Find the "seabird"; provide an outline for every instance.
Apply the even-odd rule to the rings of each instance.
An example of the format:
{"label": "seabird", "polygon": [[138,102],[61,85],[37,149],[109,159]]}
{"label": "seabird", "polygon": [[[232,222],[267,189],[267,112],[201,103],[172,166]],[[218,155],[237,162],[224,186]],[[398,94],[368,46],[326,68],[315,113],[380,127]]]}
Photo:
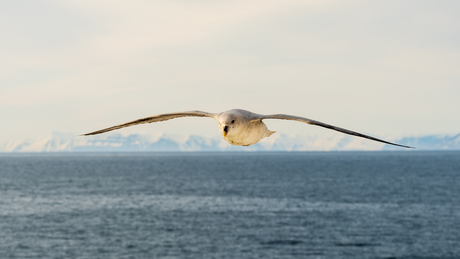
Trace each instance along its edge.
{"label": "seabird", "polygon": [[240,109],[233,109],[219,113],[211,113],[200,111],[191,111],[171,113],[162,114],[140,119],[111,127],[89,133],[82,135],[95,135],[122,128],[136,125],[164,121],[176,118],[185,117],[207,117],[214,118],[218,123],[220,133],[227,142],[233,145],[242,146],[250,146],[271,135],[277,131],[269,131],[263,120],[268,119],[292,120],[323,127],[347,134],[372,140],[396,146],[407,148],[413,148],[411,147],[393,143],[376,138],[356,132],[306,118],[290,115],[283,114],[263,115]]}

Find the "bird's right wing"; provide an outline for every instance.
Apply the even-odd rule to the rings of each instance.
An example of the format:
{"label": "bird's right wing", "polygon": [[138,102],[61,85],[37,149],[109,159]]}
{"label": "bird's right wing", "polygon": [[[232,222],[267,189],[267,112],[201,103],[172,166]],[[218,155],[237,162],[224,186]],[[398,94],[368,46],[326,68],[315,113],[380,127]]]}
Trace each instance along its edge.
{"label": "bird's right wing", "polygon": [[85,134],[82,135],[85,135],[83,136],[100,134],[106,132],[122,128],[136,125],[163,121],[181,117],[208,117],[215,118],[216,114],[212,113],[209,113],[201,111],[186,111],[188,112],[183,112],[171,113],[161,114],[153,116],[140,119],[111,127],[96,131]]}
{"label": "bird's right wing", "polygon": [[272,115],[258,115],[257,119],[273,119],[292,120],[323,127],[337,131],[347,134],[356,136],[376,141],[392,145],[397,146],[408,148],[414,148],[412,147],[406,146],[389,142],[363,134],[353,131],[338,127],[317,121],[301,117],[291,115],[281,114],[276,114]]}

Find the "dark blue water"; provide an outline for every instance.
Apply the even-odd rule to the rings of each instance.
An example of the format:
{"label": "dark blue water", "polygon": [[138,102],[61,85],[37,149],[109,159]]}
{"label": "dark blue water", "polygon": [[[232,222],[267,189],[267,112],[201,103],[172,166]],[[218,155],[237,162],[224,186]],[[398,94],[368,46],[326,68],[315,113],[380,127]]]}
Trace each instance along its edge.
{"label": "dark blue water", "polygon": [[90,154],[0,155],[0,258],[407,258],[460,258],[460,152],[314,152],[310,153],[216,153],[138,154]]}

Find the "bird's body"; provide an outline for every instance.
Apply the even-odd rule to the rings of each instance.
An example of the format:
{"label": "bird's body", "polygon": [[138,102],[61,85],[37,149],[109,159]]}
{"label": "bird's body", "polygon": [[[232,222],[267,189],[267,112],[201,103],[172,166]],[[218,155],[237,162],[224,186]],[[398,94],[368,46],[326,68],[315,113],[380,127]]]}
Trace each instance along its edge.
{"label": "bird's body", "polygon": [[[244,146],[249,146],[258,142],[264,138],[269,136],[275,132],[269,131],[264,122],[257,117],[256,114],[244,110],[238,109],[233,110],[227,111],[219,114],[217,117],[219,124],[219,129],[222,135],[227,142],[233,145]],[[224,129],[227,127],[227,130]]]}
{"label": "bird's body", "polygon": [[293,120],[313,125],[315,125],[331,129],[344,133],[384,143],[402,147],[411,148],[409,147],[389,142],[366,135],[334,126],[317,121],[301,117],[283,114],[267,115],[262,115],[239,109],[231,110],[219,113],[210,113],[199,111],[180,112],[176,113],[161,114],[141,119],[93,132],[83,135],[94,135],[122,128],[140,124],[156,122],[182,117],[210,117],[216,119],[218,123],[220,132],[225,140],[232,145],[245,146],[249,146],[258,142],[264,138],[272,135],[276,131],[270,131],[262,120],[267,119],[272,119]]}

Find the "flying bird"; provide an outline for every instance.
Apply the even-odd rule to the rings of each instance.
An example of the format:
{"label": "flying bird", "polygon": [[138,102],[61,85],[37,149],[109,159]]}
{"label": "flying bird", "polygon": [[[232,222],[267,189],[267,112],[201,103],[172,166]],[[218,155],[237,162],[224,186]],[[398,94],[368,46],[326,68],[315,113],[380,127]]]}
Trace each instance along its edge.
{"label": "flying bird", "polygon": [[240,109],[233,109],[219,113],[211,113],[200,111],[191,111],[172,113],[161,114],[136,120],[82,135],[95,135],[122,128],[136,125],[164,121],[176,118],[185,117],[207,117],[214,118],[218,123],[220,133],[227,142],[233,145],[242,146],[249,146],[254,144],[266,137],[272,136],[276,131],[269,131],[263,120],[268,119],[272,119],[291,120],[319,126],[338,131],[347,134],[372,140],[396,146],[407,148],[413,148],[411,147],[389,142],[376,138],[356,132],[302,117],[282,114],[267,115],[263,115]]}

